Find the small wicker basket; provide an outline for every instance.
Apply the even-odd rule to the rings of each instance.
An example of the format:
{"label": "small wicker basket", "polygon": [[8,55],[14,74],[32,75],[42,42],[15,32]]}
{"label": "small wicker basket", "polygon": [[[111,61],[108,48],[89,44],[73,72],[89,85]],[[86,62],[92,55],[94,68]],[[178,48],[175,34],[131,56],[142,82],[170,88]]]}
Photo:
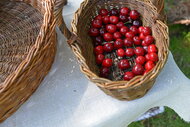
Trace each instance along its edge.
{"label": "small wicker basket", "polygon": [[0,123],[7,118],[17,110],[31,95],[35,91],[50,69],[54,59],[56,48],[56,42],[55,23],[53,13],[53,9],[55,2],[52,0],[1,0],[0,3],[0,60],[0,98]]}
{"label": "small wicker basket", "polygon": [[[77,12],[75,14],[74,18],[72,22],[72,33],[67,29],[69,28],[64,27],[63,32],[68,39],[68,42],[80,63],[81,71],[93,82],[101,89],[107,94],[115,98],[122,100],[133,100],[139,98],[143,96],[150,90],[154,83],[158,75],[164,66],[167,60],[169,50],[168,49],[169,45],[168,28],[163,22],[158,19],[159,15],[155,6],[150,3],[152,2],[146,2],[135,0],[85,0],[81,5]],[[155,38],[156,42],[156,46],[158,47],[158,52],[159,60],[155,68],[147,74],[143,76],[138,76],[130,81],[112,81],[98,76],[99,71],[95,61],[95,57],[93,53],[93,46],[92,41],[88,34],[88,30],[90,26],[90,23],[93,17],[96,16],[97,12],[100,8],[105,8],[109,9],[115,7],[119,8],[125,6],[130,8],[135,9],[142,15],[143,24],[152,28],[153,34]]]}

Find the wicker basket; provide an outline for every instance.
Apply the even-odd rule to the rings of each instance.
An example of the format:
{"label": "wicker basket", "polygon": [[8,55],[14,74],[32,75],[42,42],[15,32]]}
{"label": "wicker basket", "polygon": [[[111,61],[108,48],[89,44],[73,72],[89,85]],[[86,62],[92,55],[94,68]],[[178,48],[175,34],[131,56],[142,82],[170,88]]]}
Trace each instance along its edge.
{"label": "wicker basket", "polygon": [[56,45],[55,22],[53,16],[53,12],[54,0],[11,0],[9,1],[5,0],[1,0],[0,3],[0,44],[1,42],[0,51],[0,65],[1,69],[0,78],[0,123],[7,118],[17,110],[31,95],[35,91],[50,69],[54,59],[56,49]]}
{"label": "wicker basket", "polygon": [[[68,42],[80,63],[81,71],[93,82],[101,89],[107,94],[115,98],[122,100],[133,100],[139,98],[143,96],[150,90],[154,83],[158,75],[164,66],[167,60],[169,50],[168,49],[169,45],[168,28],[162,21],[158,20],[159,15],[155,6],[150,3],[140,1],[136,0],[85,0],[81,5],[81,6],[75,14],[74,19],[72,22],[72,34],[65,26],[63,32],[68,39]],[[143,18],[143,24],[152,28],[153,34],[155,38],[156,42],[156,46],[158,47],[158,52],[159,60],[154,69],[147,74],[143,76],[138,76],[130,81],[112,81],[104,78],[100,78],[98,75],[99,71],[95,61],[95,57],[93,53],[93,46],[92,41],[88,34],[88,30],[90,26],[90,23],[93,17],[96,16],[97,12],[100,8],[102,8],[123,7],[121,6],[126,6],[139,11]]]}

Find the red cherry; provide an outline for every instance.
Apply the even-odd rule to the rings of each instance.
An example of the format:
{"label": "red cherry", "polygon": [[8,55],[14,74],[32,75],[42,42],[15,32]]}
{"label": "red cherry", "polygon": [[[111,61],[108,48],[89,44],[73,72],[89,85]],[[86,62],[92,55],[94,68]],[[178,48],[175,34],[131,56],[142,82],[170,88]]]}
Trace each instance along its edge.
{"label": "red cherry", "polygon": [[118,56],[123,57],[125,56],[125,52],[124,49],[121,48],[116,51]]}
{"label": "red cherry", "polygon": [[110,23],[110,17],[108,16],[104,16],[103,19],[103,23],[106,24]]}
{"label": "red cherry", "polygon": [[152,61],[148,61],[145,65],[145,69],[148,71],[152,70],[155,66],[154,62]]}
{"label": "red cherry", "polygon": [[125,26],[123,26],[122,28],[121,26],[120,32],[123,36],[124,35],[129,31],[129,28]]}
{"label": "red cherry", "polygon": [[102,67],[100,70],[100,77],[108,78],[109,74],[110,74],[110,69],[106,67]]}
{"label": "red cherry", "polygon": [[113,37],[116,41],[116,39],[120,39],[122,36],[120,32],[115,32],[113,35]]}
{"label": "red cherry", "polygon": [[105,28],[101,28],[99,31],[101,36],[102,36],[106,33],[106,29]]}
{"label": "red cherry", "polygon": [[114,43],[114,48],[117,49],[124,47],[123,46],[123,40],[119,39],[117,39]]}
{"label": "red cherry", "polygon": [[144,34],[142,33],[140,33],[139,38],[142,40],[146,39],[145,38]]}
{"label": "red cherry", "polygon": [[136,47],[134,50],[135,54],[138,56],[144,56],[145,52],[143,48],[141,47]]}
{"label": "red cherry", "polygon": [[112,43],[106,43],[105,45],[104,43],[103,50],[106,52],[112,52],[114,48]]}
{"label": "red cherry", "polygon": [[120,28],[124,26],[124,23],[122,22],[118,22],[116,25],[117,28],[120,29],[122,29]]}
{"label": "red cherry", "polygon": [[102,36],[104,36],[104,40],[107,41],[112,41],[113,39],[113,35],[110,33],[106,33]]}
{"label": "red cherry", "polygon": [[130,11],[130,9],[126,7],[122,7],[124,8],[121,8],[120,13],[122,15],[128,15]]}
{"label": "red cherry", "polygon": [[131,48],[127,48],[125,53],[127,57],[131,57],[135,55],[133,54],[135,54],[133,49]]}
{"label": "red cherry", "polygon": [[150,56],[151,55],[147,54],[145,55],[146,61],[150,61]]}
{"label": "red cherry", "polygon": [[107,14],[109,13],[107,9],[100,9],[99,14],[103,16],[109,15]]}
{"label": "red cherry", "polygon": [[142,33],[142,32],[144,28],[145,27],[141,26],[138,28],[138,32],[141,33]]}
{"label": "red cherry", "polygon": [[101,28],[102,26],[102,21],[97,19],[98,20],[94,20],[92,23],[92,26],[95,28]]}
{"label": "red cherry", "polygon": [[146,61],[146,58],[143,56],[138,56],[135,60],[136,63],[139,64],[143,65]]}
{"label": "red cherry", "polygon": [[102,16],[101,15],[97,15],[95,18],[95,20],[102,20]]}
{"label": "red cherry", "polygon": [[122,70],[130,68],[130,64],[128,60],[127,59],[123,59],[118,63],[118,67]]}
{"label": "red cherry", "polygon": [[117,28],[116,25],[110,24],[108,25],[106,25],[106,29],[109,33],[113,33],[116,32]]}
{"label": "red cherry", "polygon": [[119,20],[125,23],[126,22],[128,21],[128,17],[125,15],[119,15]]}
{"label": "red cherry", "polygon": [[148,46],[148,53],[157,53],[157,48],[155,44],[152,44]]}
{"label": "red cherry", "polygon": [[110,10],[110,15],[117,16],[119,13],[118,9],[114,8]]}
{"label": "red cherry", "polygon": [[130,13],[130,16],[132,20],[136,20],[139,19],[140,15],[136,10],[132,10]]}
{"label": "red cherry", "polygon": [[150,35],[151,35],[151,31],[150,27],[144,27],[142,31],[142,32],[145,36]]}
{"label": "red cherry", "polygon": [[150,35],[149,35],[145,37],[144,40],[144,45],[147,46],[151,45],[154,41],[154,38]]}
{"label": "red cherry", "polygon": [[127,32],[125,35],[126,38],[131,38],[132,40],[135,35],[133,32]]}
{"label": "red cherry", "polygon": [[96,28],[90,28],[89,33],[90,36],[95,37],[99,35],[99,30]]}
{"label": "red cherry", "polygon": [[132,39],[131,38],[128,38],[124,39],[124,45],[127,47],[132,47],[134,43]]}
{"label": "red cherry", "polygon": [[111,67],[113,63],[112,60],[113,59],[104,59],[102,65],[104,67]]}
{"label": "red cherry", "polygon": [[139,36],[134,36],[133,39],[135,45],[141,45],[142,42]]}
{"label": "red cherry", "polygon": [[135,77],[135,75],[131,72],[126,72],[124,75],[124,80],[129,81]]}
{"label": "red cherry", "polygon": [[158,61],[158,55],[155,53],[149,53],[149,57],[151,61],[156,62]]}
{"label": "red cherry", "polygon": [[147,70],[146,69],[143,75],[147,74],[149,71]]}
{"label": "red cherry", "polygon": [[143,75],[143,74],[145,70],[143,66],[139,64],[137,64],[133,67],[132,72],[136,75]]}
{"label": "red cherry", "polygon": [[95,46],[94,52],[96,55],[101,54],[103,54],[104,50],[103,52],[103,46],[97,46],[96,48]]}
{"label": "red cherry", "polygon": [[115,24],[117,24],[119,22],[119,18],[116,16],[110,16],[110,20],[109,18],[110,22],[110,23]]}
{"label": "red cherry", "polygon": [[102,64],[102,63],[104,59],[105,58],[103,54],[98,54],[96,57],[96,63],[98,64]]}
{"label": "red cherry", "polygon": [[130,32],[133,32],[135,35],[138,34],[138,28],[135,26],[131,26],[130,28]]}

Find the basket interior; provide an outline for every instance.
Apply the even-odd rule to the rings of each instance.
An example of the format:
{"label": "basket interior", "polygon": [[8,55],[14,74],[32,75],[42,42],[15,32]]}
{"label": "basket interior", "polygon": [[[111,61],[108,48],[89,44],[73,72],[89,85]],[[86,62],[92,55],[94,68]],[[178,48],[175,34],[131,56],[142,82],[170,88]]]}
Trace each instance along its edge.
{"label": "basket interior", "polygon": [[35,42],[40,30],[43,20],[43,15],[36,9],[30,5],[24,2],[10,1],[5,0],[7,1],[0,1],[0,53],[0,83],[3,83],[7,77],[8,76],[14,72],[20,64],[26,57],[32,46],[34,46]]}
{"label": "basket interior", "polygon": [[[95,0],[87,3],[83,3],[77,16],[75,15],[77,18],[74,19],[72,23],[72,31],[80,38],[82,43],[79,45],[81,49],[82,53],[82,55],[85,59],[85,61],[89,68],[94,74],[99,75],[99,70],[97,65],[96,67],[95,56],[92,49],[94,49],[91,37],[88,34],[92,19],[97,15],[100,8],[105,8],[109,10],[113,8],[128,7],[131,9],[134,9],[138,11],[141,15],[143,23],[144,26],[148,26],[152,29],[155,40],[156,46],[158,47],[158,51],[159,61],[154,69],[150,72],[148,73],[152,73],[156,72],[154,76],[157,75],[158,71],[162,68],[165,63],[167,56],[168,48],[167,35],[164,35],[165,30],[161,24],[157,22],[157,17],[158,15],[154,6],[150,6],[149,4],[145,4],[144,2],[135,0],[106,0]],[[148,76],[137,76],[133,79],[132,83],[135,79],[138,82],[133,82],[135,83],[139,83],[139,80],[136,79],[140,79],[141,81],[148,78],[152,78],[152,74]]]}

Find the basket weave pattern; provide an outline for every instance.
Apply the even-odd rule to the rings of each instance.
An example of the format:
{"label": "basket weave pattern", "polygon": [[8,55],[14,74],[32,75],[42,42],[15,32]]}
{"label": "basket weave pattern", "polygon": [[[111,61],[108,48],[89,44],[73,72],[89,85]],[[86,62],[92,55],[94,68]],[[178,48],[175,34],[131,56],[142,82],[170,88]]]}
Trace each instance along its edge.
{"label": "basket weave pattern", "polygon": [[0,4],[0,27],[1,25],[0,34],[1,45],[0,48],[1,71],[0,80],[1,81],[0,88],[0,123],[7,118],[19,108],[31,95],[35,91],[50,69],[54,59],[56,48],[55,50],[56,45],[55,22],[52,14],[53,12],[54,1],[48,0],[13,0],[9,1],[1,1]]}
{"label": "basket weave pattern", "polygon": [[[144,96],[147,92],[153,85],[158,75],[164,66],[166,62],[168,54],[169,41],[168,36],[168,28],[162,21],[158,20],[159,15],[155,6],[150,3],[140,1],[136,0],[107,0],[85,0],[81,5],[81,6],[75,14],[74,19],[72,22],[72,37],[68,36],[71,35],[66,27],[63,32],[66,33],[66,37],[70,38],[68,42],[70,45],[73,51],[80,63],[81,67],[81,71],[93,82],[98,86],[107,94],[118,99],[123,100],[132,100]],[[118,7],[126,6],[132,9],[136,9],[142,16],[143,18],[142,20],[144,25],[151,27],[156,41],[156,46],[158,47],[158,51],[159,61],[154,69],[144,76],[137,76],[130,81],[112,81],[104,78],[100,78],[98,75],[99,71],[95,61],[95,57],[93,53],[93,46],[92,41],[88,34],[88,28],[89,30],[91,20],[96,16],[100,8],[105,8],[110,9],[114,7]]]}

